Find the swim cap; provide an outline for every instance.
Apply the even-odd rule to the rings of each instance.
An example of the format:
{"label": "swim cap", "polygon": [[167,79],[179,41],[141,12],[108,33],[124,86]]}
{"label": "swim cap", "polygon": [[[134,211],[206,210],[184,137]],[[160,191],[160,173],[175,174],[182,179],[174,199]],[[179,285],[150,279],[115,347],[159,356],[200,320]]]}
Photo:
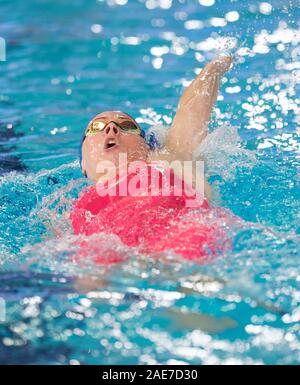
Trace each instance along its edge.
{"label": "swim cap", "polygon": [[145,140],[150,149],[153,150],[158,146],[158,142],[153,132],[146,132],[145,130],[141,129],[141,135]]}

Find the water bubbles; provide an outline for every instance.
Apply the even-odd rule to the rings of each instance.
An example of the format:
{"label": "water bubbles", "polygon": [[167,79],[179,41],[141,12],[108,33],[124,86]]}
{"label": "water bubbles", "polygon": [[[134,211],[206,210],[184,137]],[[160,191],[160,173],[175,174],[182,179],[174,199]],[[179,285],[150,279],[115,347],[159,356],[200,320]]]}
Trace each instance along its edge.
{"label": "water bubbles", "polygon": [[240,86],[235,86],[233,87],[228,87],[225,89],[225,93],[226,92],[230,94],[239,93],[241,90]]}
{"label": "water bubbles", "polygon": [[176,55],[179,55],[180,56],[184,54],[188,48],[187,47],[183,45],[178,42],[174,42],[174,43],[171,48],[170,52]]}
{"label": "water bubbles", "polygon": [[203,62],[205,59],[205,57],[199,52],[195,52],[195,57],[198,62]]}
{"label": "water bubbles", "polygon": [[91,31],[95,34],[99,34],[103,31],[103,27],[99,24],[93,24],[91,27]]}
{"label": "water bubbles", "polygon": [[263,2],[259,4],[259,9],[260,13],[266,15],[270,15],[272,11],[272,6],[271,4],[266,2]]}
{"label": "water bubbles", "polygon": [[80,303],[83,307],[87,308],[91,306],[92,303],[91,300],[90,300],[86,298],[82,298],[80,301]]}
{"label": "water bubbles", "polygon": [[188,20],[184,23],[184,27],[188,30],[202,29],[204,27],[204,23],[200,20]]}
{"label": "water bubbles", "polygon": [[51,135],[56,135],[58,133],[65,133],[68,129],[68,127],[66,126],[64,126],[60,128],[54,127],[56,128],[54,128],[50,131]]}
{"label": "water bubbles", "polygon": [[298,307],[296,308],[295,308],[292,314],[285,314],[282,318],[283,322],[286,323],[295,323],[300,322],[300,308]]}
{"label": "water bubbles", "polygon": [[115,46],[119,44],[120,39],[117,37],[112,37],[111,40],[110,39],[112,45]]}
{"label": "water bubbles", "polygon": [[210,19],[210,24],[214,27],[225,27],[227,25],[227,21],[223,18],[218,17],[214,17]]}
{"label": "water bubbles", "polygon": [[148,55],[144,55],[142,59],[144,63],[149,63],[150,61],[150,56]]}
{"label": "water bubbles", "polygon": [[169,51],[169,47],[167,46],[153,46],[155,47],[151,47],[150,52],[153,56],[155,56],[159,57],[168,53]]}
{"label": "water bubbles", "polygon": [[299,30],[288,28],[287,29],[286,25],[283,25],[278,27],[273,33],[269,33],[268,31],[264,29],[259,32],[259,33],[255,35],[255,42],[257,46],[263,46],[282,43],[283,44],[287,44],[291,43],[293,45],[297,45],[300,41],[300,34]]}
{"label": "water bubbles", "polygon": [[226,13],[225,17],[228,22],[234,22],[238,21],[240,17],[238,12],[236,11],[231,11],[227,13]]}
{"label": "water bubbles", "polygon": [[72,83],[76,82],[75,81],[75,77],[73,75],[69,75],[67,78],[67,82]]}
{"label": "water bubbles", "polygon": [[119,6],[123,6],[127,4],[128,2],[128,0],[96,0],[100,2],[106,1],[107,3],[110,7]]}
{"label": "water bubbles", "polygon": [[15,345],[15,341],[11,338],[7,337],[4,337],[2,340],[3,344],[8,347]]}
{"label": "water bubbles", "polygon": [[166,10],[172,7],[172,0],[147,0],[145,4],[146,8],[150,10],[152,10],[156,8],[160,8],[164,10]]}
{"label": "water bubbles", "polygon": [[199,4],[203,6],[208,7],[213,6],[215,4],[215,0],[199,0]]}
{"label": "water bubbles", "polygon": [[195,47],[196,50],[205,51],[213,51],[211,50],[223,51],[230,50],[236,47],[237,43],[237,38],[233,37],[229,37],[223,36],[225,37],[219,37],[219,36],[214,38],[210,37],[196,44]]}
{"label": "water bubbles", "polygon": [[146,8],[150,10],[155,9],[157,6],[157,4],[155,0],[147,0],[145,4]]}
{"label": "water bubbles", "polygon": [[56,78],[52,78],[54,79],[51,79],[51,84],[56,85],[60,84],[60,79]]}
{"label": "water bubbles", "polygon": [[176,34],[174,32],[170,31],[163,31],[160,35],[161,38],[168,41],[172,41],[172,40],[176,39]]}
{"label": "water bubbles", "polygon": [[80,365],[80,361],[79,360],[71,359],[69,362],[70,365]]}
{"label": "water bubbles", "polygon": [[261,44],[255,44],[252,49],[253,51],[253,52],[261,54],[265,54],[269,53],[270,49],[267,45]]}
{"label": "water bubbles", "polygon": [[166,22],[163,18],[153,18],[151,21],[151,25],[154,27],[161,28],[165,26]]}
{"label": "water bubbles", "polygon": [[175,12],[174,16],[175,20],[184,21],[188,18],[188,13],[186,12],[181,11],[179,12]]}
{"label": "water bubbles", "polygon": [[125,37],[121,38],[121,43],[127,45],[139,45],[141,42],[141,38],[137,36],[127,36],[129,37]]}
{"label": "water bubbles", "polygon": [[236,53],[237,53],[238,56],[247,56],[251,54],[251,51],[249,47],[242,47],[238,49]]}
{"label": "water bubbles", "polygon": [[[266,138],[261,141],[258,145],[257,149],[264,149],[268,148],[273,147],[281,148],[284,151],[292,151],[299,152],[299,144],[297,138],[291,134],[285,133],[284,133],[280,135],[276,135],[272,138]],[[276,128],[283,128],[283,123],[280,121],[276,121]]]}
{"label": "water bubbles", "polygon": [[142,117],[138,117],[137,120],[138,123],[145,123],[151,125],[161,125],[162,123],[162,118],[163,116],[155,111],[154,109],[150,108],[142,108],[144,109],[140,109],[140,114],[141,112]]}
{"label": "water bubbles", "polygon": [[156,58],[152,60],[152,64],[155,69],[160,69],[163,63],[163,59],[159,57]]}

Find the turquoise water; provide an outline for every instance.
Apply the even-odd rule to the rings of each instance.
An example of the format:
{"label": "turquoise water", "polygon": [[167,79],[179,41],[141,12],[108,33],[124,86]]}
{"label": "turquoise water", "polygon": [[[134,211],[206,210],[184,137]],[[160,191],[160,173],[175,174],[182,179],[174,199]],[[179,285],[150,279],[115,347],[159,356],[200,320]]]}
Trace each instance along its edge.
{"label": "turquoise water", "polygon": [[[151,363],[221,363],[295,364],[300,362],[299,185],[299,117],[300,49],[299,4],[296,0],[259,2],[213,0],[69,1],[32,0],[11,2],[0,0],[0,34],[7,42],[7,62],[0,62],[0,296],[6,301],[6,315],[0,325],[0,363],[118,364]],[[167,127],[158,129],[158,134],[167,129],[174,114],[179,95],[198,69],[220,52],[234,55],[235,65],[224,79],[211,126],[211,134],[199,150],[207,157],[207,172],[213,187],[215,204],[227,208],[240,218],[237,224],[223,223],[233,240],[233,249],[209,264],[198,265],[167,254],[158,261],[129,250],[126,263],[108,267],[96,266],[91,255],[84,263],[74,264],[71,258],[76,240],[64,215],[79,192],[88,182],[82,178],[78,165],[78,145],[82,130],[93,115],[102,110],[115,109],[125,110],[135,116],[145,128],[161,124]],[[106,238],[107,247],[125,248],[115,238]]]}

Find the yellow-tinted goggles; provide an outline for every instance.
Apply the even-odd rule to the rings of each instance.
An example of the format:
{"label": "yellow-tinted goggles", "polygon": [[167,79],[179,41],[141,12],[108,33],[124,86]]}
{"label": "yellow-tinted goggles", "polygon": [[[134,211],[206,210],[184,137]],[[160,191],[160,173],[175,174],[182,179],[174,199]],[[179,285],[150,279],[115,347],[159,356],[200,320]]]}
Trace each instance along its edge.
{"label": "yellow-tinted goggles", "polygon": [[120,123],[113,121],[106,123],[104,121],[98,120],[93,122],[91,122],[87,128],[85,132],[85,136],[91,136],[95,134],[104,130],[109,123],[113,123],[117,126],[123,131],[128,132],[139,135],[141,134],[141,130],[139,126],[132,121],[128,120],[129,121],[126,120]]}

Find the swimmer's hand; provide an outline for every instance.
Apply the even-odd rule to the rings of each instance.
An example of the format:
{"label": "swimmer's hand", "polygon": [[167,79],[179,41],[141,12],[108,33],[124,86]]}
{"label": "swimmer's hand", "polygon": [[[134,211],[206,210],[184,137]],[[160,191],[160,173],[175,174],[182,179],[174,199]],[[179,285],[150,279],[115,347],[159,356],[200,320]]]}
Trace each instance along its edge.
{"label": "swimmer's hand", "polygon": [[[218,92],[220,80],[226,71],[228,71],[232,63],[233,59],[228,56],[219,57],[204,67],[190,85],[186,89],[181,97],[177,107],[177,111],[170,130],[166,139],[166,144],[164,148],[151,154],[151,160],[166,160],[171,163],[174,160],[178,161],[193,160],[193,153],[206,136],[208,132],[208,126],[211,114]],[[205,196],[209,199],[211,196],[211,189],[205,177],[203,176]],[[199,179],[199,175],[193,175],[193,181]]]}
{"label": "swimmer's hand", "polygon": [[210,63],[204,68],[207,70],[211,70],[216,72],[220,77],[224,75],[224,73],[228,71],[230,68],[233,61],[233,58],[230,56],[221,56],[219,57]]}
{"label": "swimmer's hand", "polygon": [[212,110],[218,94],[220,81],[225,72],[230,69],[233,59],[229,56],[223,57],[219,57],[205,66],[194,80],[185,90],[179,101],[176,114],[166,141],[166,146],[170,152],[174,153],[178,156],[182,155],[186,159],[191,159],[194,151],[208,134],[208,126],[210,119]]}

